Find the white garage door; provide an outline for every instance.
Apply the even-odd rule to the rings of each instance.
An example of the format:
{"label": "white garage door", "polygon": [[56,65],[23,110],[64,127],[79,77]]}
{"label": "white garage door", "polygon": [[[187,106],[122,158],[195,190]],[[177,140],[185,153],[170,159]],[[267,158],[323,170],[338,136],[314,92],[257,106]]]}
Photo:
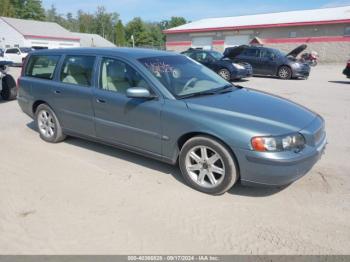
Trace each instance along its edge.
{"label": "white garage door", "polygon": [[192,38],[192,48],[202,48],[206,50],[208,50],[212,49],[212,37],[196,37]]}
{"label": "white garage door", "polygon": [[238,46],[241,45],[245,45],[249,44],[250,40],[250,36],[248,35],[238,35],[234,36],[226,36],[225,39],[225,48],[228,47]]}

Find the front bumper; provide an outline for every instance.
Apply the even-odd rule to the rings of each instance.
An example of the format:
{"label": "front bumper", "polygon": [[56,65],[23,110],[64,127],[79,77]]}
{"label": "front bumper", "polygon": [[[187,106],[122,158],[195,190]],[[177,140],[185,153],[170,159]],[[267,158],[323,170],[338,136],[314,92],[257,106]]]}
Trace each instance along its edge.
{"label": "front bumper", "polygon": [[233,79],[231,80],[246,78],[252,77],[253,73],[252,70],[246,69],[239,69],[236,74],[232,76]]}
{"label": "front bumper", "polygon": [[311,131],[301,131],[308,142],[303,150],[297,153],[291,151],[279,152],[260,152],[244,149],[236,149],[235,151],[240,170],[241,180],[242,184],[250,185],[253,184],[275,186],[287,185],[295,181],[305,175],[315,164],[321,157],[324,152],[327,142],[326,135],[324,131],[324,127],[320,128],[314,128],[317,123],[313,123],[310,127],[315,129]]}
{"label": "front bumper", "polygon": [[293,75],[294,78],[308,78],[310,74],[310,68],[303,68],[299,70],[294,70]]}

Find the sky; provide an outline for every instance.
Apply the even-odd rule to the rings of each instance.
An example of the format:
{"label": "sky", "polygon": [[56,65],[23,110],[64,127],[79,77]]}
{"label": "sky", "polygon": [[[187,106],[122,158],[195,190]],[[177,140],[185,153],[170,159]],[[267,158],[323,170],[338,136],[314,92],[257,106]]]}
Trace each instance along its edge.
{"label": "sky", "polygon": [[108,12],[117,12],[124,23],[128,22],[135,17],[140,17],[146,21],[159,21],[170,18],[172,16],[184,16],[188,21],[193,21],[204,18],[215,17],[233,16],[286,11],[308,9],[331,7],[339,6],[350,5],[350,0],[257,0],[165,0],[76,0],[43,0],[44,7],[49,9],[53,3],[57,9],[58,13],[63,14],[70,12],[74,14],[80,9],[86,12],[93,13],[99,5],[105,7]]}

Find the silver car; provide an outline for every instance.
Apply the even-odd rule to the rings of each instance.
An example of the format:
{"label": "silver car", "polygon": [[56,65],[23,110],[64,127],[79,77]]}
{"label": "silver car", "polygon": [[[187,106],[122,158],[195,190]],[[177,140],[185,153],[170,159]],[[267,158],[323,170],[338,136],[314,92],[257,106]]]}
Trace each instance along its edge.
{"label": "silver car", "polygon": [[239,181],[244,184],[277,185],[289,184],[307,173],[318,160],[323,152],[326,142],[325,124],[322,117],[300,105],[284,99],[250,89],[234,86],[206,67],[183,55],[165,52],[140,49],[95,49],[70,49],[38,51],[29,55],[19,82],[18,102],[23,111],[34,119],[41,138],[48,142],[55,143],[65,140],[66,135],[79,137],[108,144],[179,166],[186,182],[199,191],[211,194],[223,194]]}

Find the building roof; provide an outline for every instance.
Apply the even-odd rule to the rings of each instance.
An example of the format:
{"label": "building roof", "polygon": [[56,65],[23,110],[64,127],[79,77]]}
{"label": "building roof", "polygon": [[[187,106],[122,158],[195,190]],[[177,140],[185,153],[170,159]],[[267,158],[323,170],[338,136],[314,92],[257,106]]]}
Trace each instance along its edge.
{"label": "building roof", "polygon": [[78,33],[72,32],[74,33],[70,33],[75,37],[80,38],[80,41],[81,47],[115,47],[115,45],[111,42],[107,40],[99,35],[95,34],[82,33]]}
{"label": "building roof", "polygon": [[237,30],[243,29],[266,28],[274,27],[297,26],[306,25],[327,24],[346,23],[350,23],[350,6],[339,7],[297,11],[280,12],[276,13],[261,14],[231,17],[213,18],[204,19],[196,21],[163,31],[167,34],[178,33],[203,32],[212,31]]}
{"label": "building roof", "polygon": [[1,19],[25,37],[38,38],[56,39],[61,40],[66,40],[79,41],[80,38],[72,35],[72,33],[56,23],[52,22],[45,22],[32,20],[16,19],[17,18],[0,17]]}

